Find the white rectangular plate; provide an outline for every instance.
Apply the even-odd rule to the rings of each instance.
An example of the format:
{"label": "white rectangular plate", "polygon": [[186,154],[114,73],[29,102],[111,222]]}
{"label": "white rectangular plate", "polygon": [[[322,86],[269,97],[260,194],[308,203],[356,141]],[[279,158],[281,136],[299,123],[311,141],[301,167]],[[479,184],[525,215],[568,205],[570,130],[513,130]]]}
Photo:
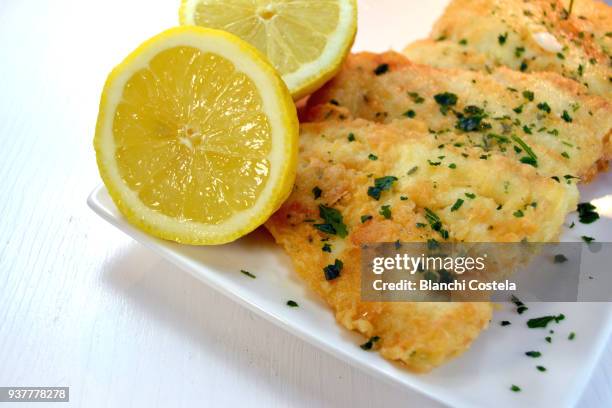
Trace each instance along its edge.
{"label": "white rectangular plate", "polygon": [[[178,244],[156,239],[129,225],[117,210],[104,187],[100,186],[92,192],[88,200],[89,206],[104,219],[152,250],[217,290],[247,307],[259,315],[333,355],[376,376],[414,389],[451,406],[487,406],[494,400],[497,407],[527,404],[533,406],[570,406],[577,400],[593,369],[612,329],[612,306],[604,303],[528,303],[529,311],[519,316],[511,305],[504,305],[503,310],[496,312],[489,329],[484,332],[467,353],[426,375],[414,375],[398,365],[382,359],[377,353],[365,352],[358,347],[365,339],[338,326],[329,308],[305,288],[292,271],[290,260],[265,231],[259,230],[232,244],[213,247],[196,247]],[[533,316],[564,313],[567,319],[548,328],[555,329],[552,345],[545,341],[548,330],[526,328],[525,321]],[[602,227],[589,231],[591,235],[603,236],[604,229],[611,225],[610,219],[602,219]],[[543,356],[537,360],[523,355],[531,350],[541,351]],[[299,302],[299,310],[285,306],[287,299]],[[522,393],[513,393],[508,389],[512,383],[521,386]],[[258,277],[252,279],[240,273],[241,268],[250,271]],[[512,326],[502,327],[498,324],[502,320],[511,320]],[[536,370],[535,365],[544,365],[549,371],[542,373]],[[572,342],[567,339],[569,332],[576,332],[576,338]]]}
{"label": "white rectangular plate", "polygon": [[[152,250],[217,290],[247,307],[259,315],[331,354],[382,379],[410,387],[439,401],[454,406],[532,406],[571,406],[577,401],[606,343],[612,328],[612,305],[604,303],[529,303],[529,311],[519,316],[509,304],[496,313],[489,329],[483,332],[467,353],[426,375],[414,375],[398,365],[384,360],[376,353],[363,351],[358,347],[365,339],[337,326],[329,308],[306,289],[293,272],[289,259],[274,243],[265,231],[259,230],[232,244],[214,247],[193,247],[166,242],[147,235],[129,225],[114,206],[104,187],[97,187],[88,199],[89,206],[104,219]],[[390,48],[400,50],[411,41],[426,36],[434,20],[442,11],[446,1],[363,0],[359,2],[359,32],[354,50],[383,51]],[[564,231],[563,241],[578,241],[581,235],[595,236],[599,241],[612,242],[612,175],[608,173],[600,177],[597,182],[582,188],[583,201],[596,200],[602,219],[587,227],[577,224],[576,228]],[[552,344],[547,343],[548,329],[528,329],[525,323],[529,318],[563,312],[567,318],[559,324],[553,324]],[[524,355],[529,350],[542,351],[542,358],[534,359]],[[301,307],[296,309],[285,306],[288,299],[296,300]],[[243,268],[257,275],[257,279],[251,279],[239,272]],[[521,393],[510,392],[511,383],[522,387]],[[511,320],[512,326],[500,327],[500,320]],[[537,371],[536,365],[546,366],[546,373]],[[577,334],[573,341],[566,339],[571,331]],[[575,219],[572,215],[567,223]]]}

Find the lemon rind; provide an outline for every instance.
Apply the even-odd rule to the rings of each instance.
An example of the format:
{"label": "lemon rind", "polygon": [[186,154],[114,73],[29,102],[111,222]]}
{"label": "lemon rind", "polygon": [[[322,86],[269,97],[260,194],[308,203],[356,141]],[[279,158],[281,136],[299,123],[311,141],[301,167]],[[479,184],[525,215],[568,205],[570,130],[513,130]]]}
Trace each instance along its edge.
{"label": "lemon rind", "polygon": [[[337,74],[350,50],[354,42],[357,31],[357,5],[356,0],[339,1],[340,7],[340,19],[337,29],[328,40],[325,48],[318,59],[308,64],[304,65],[296,72],[282,76],[290,91],[294,100],[298,100],[312,93]],[[179,10],[179,21],[181,25],[196,25],[193,18],[195,8],[199,0],[182,0]]]}
{"label": "lemon rind", "polygon": [[[295,179],[299,127],[295,106],[288,90],[276,71],[256,49],[234,35],[219,30],[186,26],[169,29],[144,42],[113,70],[107,79],[102,94],[94,144],[100,174],[113,200],[122,214],[133,224],[151,235],[181,243],[200,245],[221,244],[230,242],[250,232],[265,222],[273,212],[277,210],[290,193]],[[213,52],[231,61],[238,70],[243,72],[252,79],[262,98],[263,110],[269,119],[272,131],[272,148],[268,157],[272,164],[266,184],[252,207],[237,213],[219,224],[208,224],[187,220],[178,220],[147,207],[121,178],[115,160],[115,144],[112,129],[115,109],[121,98],[123,88],[128,79],[138,70],[146,66],[151,59],[161,51],[176,46],[193,46],[205,52]]]}

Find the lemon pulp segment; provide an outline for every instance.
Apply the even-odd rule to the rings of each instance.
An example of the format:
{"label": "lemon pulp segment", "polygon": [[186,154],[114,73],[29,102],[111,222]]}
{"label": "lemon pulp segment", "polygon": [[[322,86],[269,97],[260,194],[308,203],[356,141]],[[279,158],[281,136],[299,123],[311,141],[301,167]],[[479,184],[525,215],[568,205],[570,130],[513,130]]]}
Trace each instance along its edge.
{"label": "lemon pulp segment", "polygon": [[[126,84],[122,99],[116,111],[113,124],[115,141],[117,147],[116,156],[122,178],[147,206],[169,216],[207,223],[216,223],[226,219],[235,212],[252,206],[267,180],[270,164],[267,157],[270,151],[270,127],[267,117],[263,114],[261,100],[252,81],[243,73],[237,72],[231,62],[212,54],[188,47],[176,47],[164,51],[154,57],[149,66],[135,73]],[[245,130],[250,137],[244,137]]]}
{"label": "lemon pulp segment", "polygon": [[184,0],[179,14],[181,23],[221,29],[236,35],[253,45],[265,55],[273,66],[279,71],[294,97],[300,97],[321,85],[335,73],[352,45],[356,31],[356,7],[355,0]]}
{"label": "lemon pulp segment", "polygon": [[181,27],[168,30],[142,45],[111,73],[104,88],[94,143],[101,175],[113,199],[121,211],[130,221],[153,235],[181,242],[196,244],[217,244],[231,241],[261,225],[289,194],[295,175],[298,127],[296,111],[289,92],[276,72],[255,49],[233,35],[199,27]]}

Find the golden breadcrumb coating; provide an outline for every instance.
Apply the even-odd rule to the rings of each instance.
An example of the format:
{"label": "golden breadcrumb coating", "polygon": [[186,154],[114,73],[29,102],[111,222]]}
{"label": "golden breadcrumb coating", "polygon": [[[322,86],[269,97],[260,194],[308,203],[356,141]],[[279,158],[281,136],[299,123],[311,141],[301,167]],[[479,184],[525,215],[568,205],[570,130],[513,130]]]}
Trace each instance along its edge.
{"label": "golden breadcrumb coating", "polygon": [[601,97],[588,94],[584,86],[553,73],[525,74],[502,67],[489,74],[459,69],[440,69],[413,63],[395,51],[381,54],[363,53],[350,55],[339,74],[311,97],[302,113],[303,122],[355,117],[383,123],[397,122],[407,126],[420,127],[441,143],[481,148],[483,154],[501,154],[524,164],[535,166],[541,174],[561,179],[567,175],[589,180],[604,166],[612,155],[611,131],[612,127],[612,104]]}
{"label": "golden breadcrumb coating", "polygon": [[[265,225],[291,258],[299,276],[331,306],[339,323],[368,337],[380,336],[375,346],[386,359],[403,362],[411,371],[426,372],[466,350],[491,319],[493,306],[489,303],[366,302],[361,300],[360,256],[362,244],[378,242],[413,242],[431,239],[476,242],[516,242],[526,239],[533,242],[556,240],[567,213],[576,207],[577,188],[539,175],[534,167],[522,165],[515,160],[501,156],[493,160],[483,160],[479,149],[442,146],[426,132],[406,126],[385,125],[359,119],[302,124],[297,178],[292,195]],[[320,216],[320,205],[338,210],[347,229],[346,236],[323,232],[314,226],[324,222]],[[378,177],[397,177],[377,198],[367,192]],[[334,264],[337,259],[343,263],[339,278],[327,280],[324,273],[325,266]],[[441,223],[436,229],[425,216],[426,210],[438,216]],[[460,208],[451,210],[458,199],[465,200]],[[321,250],[324,244],[329,245],[329,252]]]}
{"label": "golden breadcrumb coating", "polygon": [[404,52],[414,61],[440,67],[454,67],[487,69],[503,65],[515,70],[527,72],[554,72],[587,86],[590,92],[612,99],[612,68],[610,61],[612,50],[612,7],[598,1],[588,0],[575,1],[572,13],[568,13],[569,0],[564,2],[557,0],[453,0],[433,27],[429,42],[420,41],[408,46]]}

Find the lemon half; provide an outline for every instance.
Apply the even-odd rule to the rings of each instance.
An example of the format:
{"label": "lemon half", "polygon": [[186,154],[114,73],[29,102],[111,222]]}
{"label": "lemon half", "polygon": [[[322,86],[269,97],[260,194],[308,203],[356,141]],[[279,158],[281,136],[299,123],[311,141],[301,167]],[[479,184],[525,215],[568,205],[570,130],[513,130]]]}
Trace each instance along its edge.
{"label": "lemon half", "polygon": [[357,9],[356,0],[183,0],[179,13],[180,23],[186,25],[196,25],[224,30],[234,34],[258,48],[281,74],[295,100],[313,92],[334,76],[340,68],[353,43],[357,28]]}
{"label": "lemon half", "polygon": [[219,244],[232,241],[261,225],[282,203],[290,192],[294,181],[297,159],[298,124],[296,110],[287,88],[274,69],[256,49],[233,35],[221,31],[196,27],[181,27],[168,30],[145,42],[132,53],[109,75],[103,91],[94,142],[100,173],[116,205],[131,223],[157,237],[190,244]]}

